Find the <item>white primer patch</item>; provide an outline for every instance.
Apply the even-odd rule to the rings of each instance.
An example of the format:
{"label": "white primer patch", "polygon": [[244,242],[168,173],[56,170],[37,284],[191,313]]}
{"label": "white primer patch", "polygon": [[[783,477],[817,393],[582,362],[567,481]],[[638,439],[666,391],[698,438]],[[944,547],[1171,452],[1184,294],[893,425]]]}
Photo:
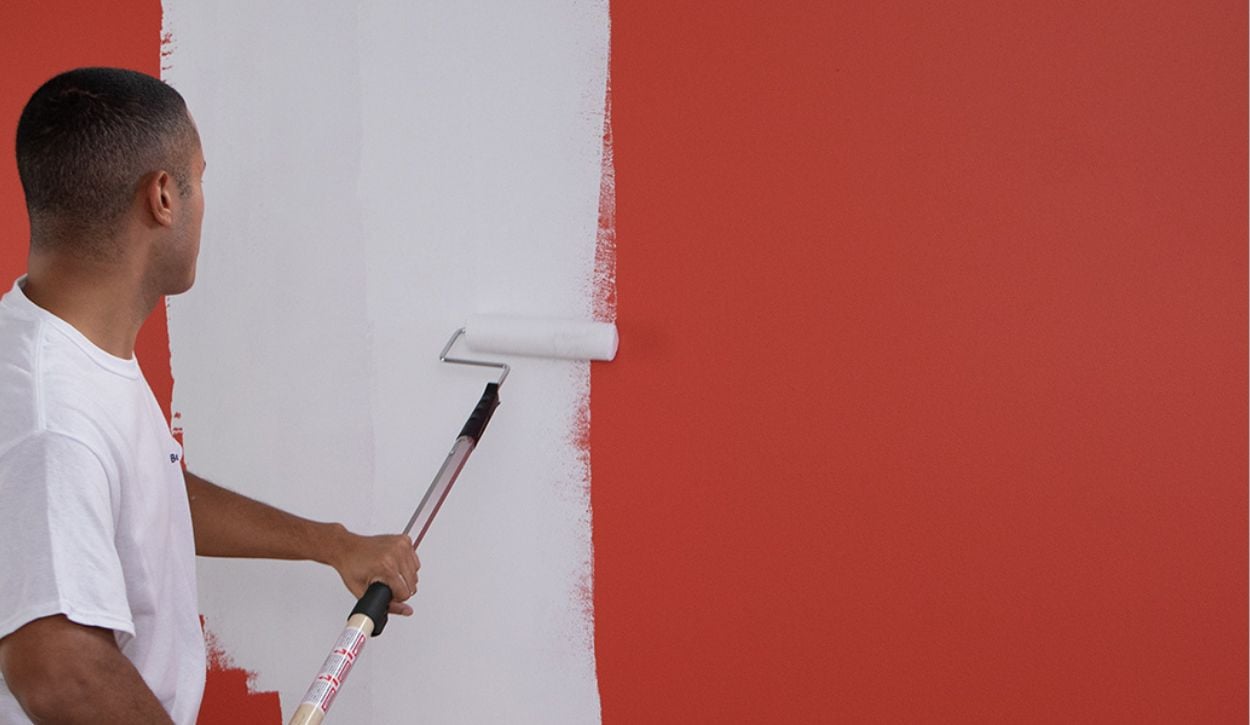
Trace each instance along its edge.
{"label": "white primer patch", "polygon": [[[594,271],[601,186],[608,37],[607,1],[548,3],[274,2],[243,4],[165,0],[164,77],[186,96],[205,143],[207,208],[197,286],[169,303],[175,411],[180,415],[190,469],[219,483],[310,518],[341,521],[362,534],[399,530],[419,500],[490,374],[438,364],[436,355],[452,331],[474,313],[591,319],[595,311]],[[422,546],[422,576],[413,619],[395,618],[357,666],[330,716],[341,722],[599,722],[588,586],[591,574],[589,468],[584,451],[588,364],[518,358],[501,396],[503,403]],[[312,564],[200,559],[201,606],[222,646],[246,669],[258,672],[257,689],[278,691],[289,718],[354,604],[332,570]]]}

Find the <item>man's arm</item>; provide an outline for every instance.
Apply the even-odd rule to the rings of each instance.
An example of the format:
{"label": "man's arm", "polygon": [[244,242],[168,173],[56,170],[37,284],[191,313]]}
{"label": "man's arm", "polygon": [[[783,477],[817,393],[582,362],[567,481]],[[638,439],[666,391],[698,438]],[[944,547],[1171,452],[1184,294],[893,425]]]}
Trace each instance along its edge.
{"label": "man's arm", "polygon": [[32,621],[0,640],[0,675],[27,715],[35,722],[111,724],[150,723],[172,723],[170,717],[129,660],[118,650],[112,630],[76,624],[60,614]]}
{"label": "man's arm", "polygon": [[354,596],[360,597],[371,583],[379,581],[390,587],[394,597],[390,609],[392,614],[410,615],[413,610],[403,602],[416,593],[419,563],[409,538],[403,535],[361,536],[352,533],[340,524],[309,521],[220,487],[188,472],[185,476],[197,554],[204,556],[312,560],[333,566]]}

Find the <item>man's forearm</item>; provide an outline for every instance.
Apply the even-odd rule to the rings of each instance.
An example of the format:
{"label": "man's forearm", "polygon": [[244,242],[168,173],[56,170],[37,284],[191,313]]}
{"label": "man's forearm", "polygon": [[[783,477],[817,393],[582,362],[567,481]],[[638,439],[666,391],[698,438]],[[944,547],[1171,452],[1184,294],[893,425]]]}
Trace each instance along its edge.
{"label": "man's forearm", "polygon": [[188,472],[185,476],[193,526],[196,554],[204,556],[311,560],[333,566],[353,596],[361,596],[372,581],[384,582],[394,594],[391,613],[410,614],[411,608],[402,603],[416,592],[419,564],[410,539],[404,535],[359,536],[339,524],[310,521],[218,486]]}
{"label": "man's forearm", "polygon": [[308,559],[329,564],[347,536],[347,530],[339,524],[318,523],[299,517],[216,485],[188,472],[186,482],[193,524],[196,553],[202,556],[289,559]]}

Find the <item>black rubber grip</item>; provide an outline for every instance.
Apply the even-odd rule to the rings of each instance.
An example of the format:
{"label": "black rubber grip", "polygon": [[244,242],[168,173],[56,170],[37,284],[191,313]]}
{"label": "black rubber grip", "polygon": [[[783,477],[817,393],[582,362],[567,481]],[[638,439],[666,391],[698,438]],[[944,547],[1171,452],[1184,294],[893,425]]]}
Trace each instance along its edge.
{"label": "black rubber grip", "polygon": [[374,622],[374,627],[371,637],[380,635],[388,620],[389,605],[393,597],[392,591],[387,585],[380,582],[374,582],[368,588],[365,593],[358,601],[350,615],[362,613],[369,617]]}
{"label": "black rubber grip", "polygon": [[487,383],[485,390],[473,412],[460,432],[460,437],[468,436],[476,443],[484,432],[495,410],[499,404],[499,383]]}

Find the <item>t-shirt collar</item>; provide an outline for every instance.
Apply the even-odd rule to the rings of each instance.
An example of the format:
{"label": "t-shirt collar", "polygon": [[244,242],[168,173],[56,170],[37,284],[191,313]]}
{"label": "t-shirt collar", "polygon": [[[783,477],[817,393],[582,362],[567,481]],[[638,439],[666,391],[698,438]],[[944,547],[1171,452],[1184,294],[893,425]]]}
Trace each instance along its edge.
{"label": "t-shirt collar", "polygon": [[141,370],[136,358],[127,359],[118,357],[101,349],[69,323],[31,301],[25,294],[23,289],[27,276],[22,274],[15,282],[11,290],[0,299],[0,305],[23,317],[42,320],[63,334],[101,366],[120,375],[133,378],[141,377]]}

